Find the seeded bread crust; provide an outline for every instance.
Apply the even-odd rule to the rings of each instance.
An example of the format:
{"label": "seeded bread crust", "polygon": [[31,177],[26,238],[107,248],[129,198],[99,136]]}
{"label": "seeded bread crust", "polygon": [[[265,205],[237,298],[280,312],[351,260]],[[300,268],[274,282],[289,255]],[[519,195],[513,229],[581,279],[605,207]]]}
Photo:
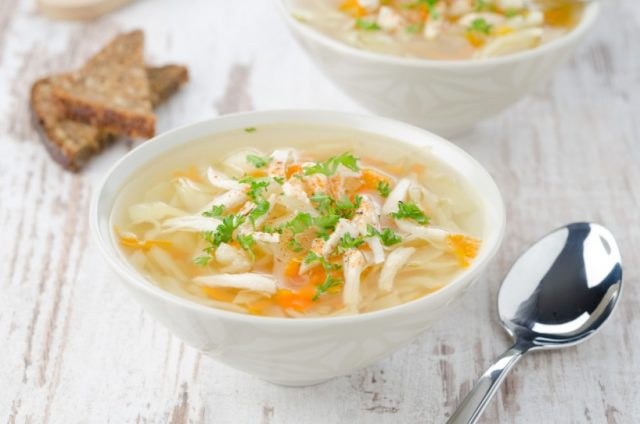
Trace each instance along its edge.
{"label": "seeded bread crust", "polygon": [[143,58],[144,36],[140,30],[119,35],[94,56],[78,71],[53,78],[53,93],[64,109],[67,118],[95,126],[114,134],[147,138],[152,137],[155,132],[155,116],[152,112],[151,92]]}
{"label": "seeded bread crust", "polygon": [[[40,134],[40,139],[52,158],[65,168],[74,172],[79,170],[85,165],[87,161],[116,139],[116,135],[88,124],[67,119],[64,109],[57,100],[53,92],[53,78],[44,78],[35,82],[32,87],[30,100],[33,117]],[[147,68],[149,83],[152,88],[151,98],[155,107],[169,97],[188,80],[188,71],[184,66],[174,65],[168,65],[163,67],[153,68]]]}

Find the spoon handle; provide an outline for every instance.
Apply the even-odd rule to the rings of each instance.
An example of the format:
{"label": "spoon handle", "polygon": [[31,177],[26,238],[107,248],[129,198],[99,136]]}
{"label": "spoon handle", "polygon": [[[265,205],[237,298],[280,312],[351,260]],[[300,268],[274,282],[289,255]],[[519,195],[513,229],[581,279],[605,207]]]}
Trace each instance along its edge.
{"label": "spoon handle", "polygon": [[509,371],[528,350],[527,345],[526,347],[517,343],[499,357],[495,363],[486,371],[467,395],[447,422],[447,424],[471,424],[475,423],[488,404]]}

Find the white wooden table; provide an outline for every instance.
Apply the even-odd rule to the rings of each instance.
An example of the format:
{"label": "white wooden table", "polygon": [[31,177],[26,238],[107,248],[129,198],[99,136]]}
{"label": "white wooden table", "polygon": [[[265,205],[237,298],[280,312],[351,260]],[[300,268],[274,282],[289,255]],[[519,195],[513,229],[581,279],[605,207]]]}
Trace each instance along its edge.
{"label": "white wooden table", "polygon": [[496,178],[508,204],[508,234],[498,257],[479,283],[452,310],[449,316],[406,348],[374,366],[314,387],[293,389],[274,386],[217,363],[183,344],[145,314],[115,281],[88,236],[87,213],[90,195],[107,168],[133,146],[123,141],[106,152],[79,175],[68,174],[50,160],[31,125],[26,103],[31,82],[42,74],[74,68],[118,31],[140,27],[146,29],[148,58],[151,63],[182,62],[190,66],[193,82],[159,111],[159,131],[216,115],[250,109],[306,107],[361,111],[318,72],[291,37],[266,0],[144,0],[93,23],[75,24],[49,21],[38,14],[32,1],[0,0],[0,313],[0,422],[103,423],[155,422],[274,423],[441,423],[488,364],[509,342],[496,320],[495,293],[508,266],[526,246],[548,230],[574,220],[596,220],[608,226],[618,237],[625,261],[625,289],[621,305],[599,336],[576,348],[534,355],[520,363],[482,419],[487,423],[640,423],[640,271],[640,49],[640,8],[635,0],[609,0],[596,28],[575,57],[544,86],[506,112],[456,141],[483,163]]}

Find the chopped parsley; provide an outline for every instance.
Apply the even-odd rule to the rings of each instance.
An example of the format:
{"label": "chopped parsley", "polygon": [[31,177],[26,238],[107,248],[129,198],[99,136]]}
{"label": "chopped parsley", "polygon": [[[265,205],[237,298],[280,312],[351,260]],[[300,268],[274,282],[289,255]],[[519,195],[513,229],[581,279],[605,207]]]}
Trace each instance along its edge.
{"label": "chopped parsley", "polygon": [[376,236],[380,239],[384,246],[391,246],[401,242],[402,238],[390,228],[386,228],[382,231],[377,230],[377,229],[370,225],[367,226],[368,231],[367,236],[372,237]]}
{"label": "chopped parsley", "polygon": [[257,128],[253,127],[248,127],[243,129],[247,133],[251,133],[257,131]]}
{"label": "chopped parsley", "polygon": [[282,234],[283,230],[283,227],[281,226],[276,226],[268,225],[268,224],[263,226],[262,231],[263,232],[271,234],[277,233],[278,234]]}
{"label": "chopped parsley", "polygon": [[356,28],[367,31],[376,31],[381,29],[380,25],[379,25],[374,21],[370,21],[364,20],[360,18],[356,18],[355,24]]}
{"label": "chopped parsley", "polygon": [[296,238],[297,235],[303,232],[310,227],[313,223],[312,217],[307,213],[298,213],[292,220],[286,223],[285,227],[291,231],[291,238],[288,243],[287,246],[289,249],[295,252],[299,252],[303,250],[303,248],[301,244]]}
{"label": "chopped parsley", "polygon": [[352,217],[354,211],[360,206],[362,200],[362,196],[356,195],[355,194],[353,202],[348,196],[344,195],[341,199],[337,200],[335,204],[337,209],[341,212],[343,216],[346,215],[351,215]]}
{"label": "chopped parsley", "polygon": [[474,5],[474,11],[476,12],[480,12],[492,9],[492,5],[488,2],[485,0],[475,0]]}
{"label": "chopped parsley", "polygon": [[316,287],[316,292],[312,299],[313,301],[317,301],[321,295],[332,291],[343,284],[343,282],[341,279],[337,279],[328,274],[324,282]]}
{"label": "chopped parsley", "polygon": [[440,19],[440,13],[435,8],[436,4],[438,0],[417,0],[411,3],[405,3],[400,7],[407,9],[414,9],[420,6],[426,7],[428,9],[430,16],[434,19]]}
{"label": "chopped parsley", "polygon": [[271,179],[267,177],[254,177],[246,175],[238,180],[238,182],[250,185],[249,189],[246,194],[255,202],[259,201],[260,197],[265,189],[270,185]]}
{"label": "chopped parsley", "polygon": [[257,199],[256,206],[248,215],[248,217],[253,226],[255,227],[255,223],[256,219],[264,215],[268,212],[270,207],[270,203],[263,199],[258,201]]}
{"label": "chopped parsley", "polygon": [[359,236],[354,238],[350,233],[345,233],[340,240],[338,247],[338,253],[341,254],[350,249],[354,249],[359,247],[365,242],[363,237]]}
{"label": "chopped parsley", "polygon": [[236,238],[241,248],[245,250],[250,255],[251,259],[255,259],[255,255],[253,252],[252,248],[256,243],[252,235],[248,234],[244,235],[239,233],[236,237]]}
{"label": "chopped parsley", "polygon": [[244,217],[237,215],[230,215],[223,218],[221,224],[217,227],[215,231],[207,231],[203,233],[203,238],[212,246],[204,250],[208,253],[212,252],[212,248],[216,248],[221,244],[231,242],[233,239],[233,233],[244,221]]}
{"label": "chopped parsley", "polygon": [[322,193],[316,193],[309,198],[315,204],[315,208],[323,215],[333,215],[346,218],[352,218],[356,210],[360,205],[363,198],[356,194],[352,200],[346,195],[337,200],[326,194]]}
{"label": "chopped parsley", "polygon": [[342,269],[340,264],[333,264],[327,261],[323,256],[319,255],[312,251],[308,251],[310,252],[305,256],[304,261],[305,264],[311,264],[317,261],[326,271],[330,271]]}
{"label": "chopped parsley", "polygon": [[212,259],[210,255],[203,255],[193,258],[193,261],[196,265],[204,267],[204,266],[208,265],[208,264],[211,260]]}
{"label": "chopped parsley", "polygon": [[385,181],[379,181],[376,188],[379,193],[382,197],[386,198],[390,195],[391,189],[389,183]]}
{"label": "chopped parsley", "polygon": [[414,34],[420,32],[422,28],[422,25],[420,24],[411,24],[406,27],[405,30],[407,33]]}
{"label": "chopped parsley", "polygon": [[251,164],[255,167],[258,168],[262,168],[266,166],[270,163],[272,159],[269,157],[263,157],[251,154],[246,156],[246,159],[247,163]]}
{"label": "chopped parsley", "polygon": [[298,213],[293,219],[286,224],[286,228],[291,230],[294,235],[296,235],[303,232],[313,224],[311,215],[307,213]]}
{"label": "chopped parsley", "polygon": [[341,216],[332,214],[330,215],[326,215],[313,218],[313,224],[321,230],[325,232],[330,230],[334,230]]}
{"label": "chopped parsley", "polygon": [[429,219],[419,207],[413,203],[400,201],[398,203],[398,211],[390,214],[393,217],[399,219],[411,219],[422,225],[426,225],[429,223]]}
{"label": "chopped parsley", "polygon": [[316,204],[315,207],[320,213],[325,214],[333,214],[335,209],[334,205],[335,203],[334,199],[330,196],[326,194],[322,193],[315,193],[310,197],[310,201],[314,202]]}
{"label": "chopped parsley", "polygon": [[216,205],[212,206],[210,211],[206,211],[202,213],[203,216],[213,218],[219,218],[221,217],[224,210],[224,206],[220,205]]}
{"label": "chopped parsley", "polygon": [[304,168],[304,175],[323,174],[327,176],[331,176],[335,174],[339,166],[342,165],[355,172],[359,171],[358,158],[349,153],[344,153],[340,155],[332,157],[323,162],[310,166]]}
{"label": "chopped parsley", "polygon": [[474,20],[473,20],[470,26],[469,27],[469,31],[477,32],[482,33],[488,35],[490,34],[492,27],[484,18],[478,18]]}

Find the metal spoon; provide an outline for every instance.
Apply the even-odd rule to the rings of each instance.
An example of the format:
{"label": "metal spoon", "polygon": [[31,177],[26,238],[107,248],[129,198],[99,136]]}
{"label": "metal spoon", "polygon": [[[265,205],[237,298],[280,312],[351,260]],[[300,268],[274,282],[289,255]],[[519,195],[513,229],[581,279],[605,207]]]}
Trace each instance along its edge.
{"label": "metal spoon", "polygon": [[501,323],[516,342],[482,376],[448,421],[449,424],[475,423],[486,407],[508,372],[522,356],[530,351],[565,347],[579,343],[594,334],[611,314],[620,296],[622,285],[622,268],[619,250],[612,234],[605,227],[591,223],[574,223],[558,229],[538,241],[517,260],[505,278],[498,295],[498,307]]}

